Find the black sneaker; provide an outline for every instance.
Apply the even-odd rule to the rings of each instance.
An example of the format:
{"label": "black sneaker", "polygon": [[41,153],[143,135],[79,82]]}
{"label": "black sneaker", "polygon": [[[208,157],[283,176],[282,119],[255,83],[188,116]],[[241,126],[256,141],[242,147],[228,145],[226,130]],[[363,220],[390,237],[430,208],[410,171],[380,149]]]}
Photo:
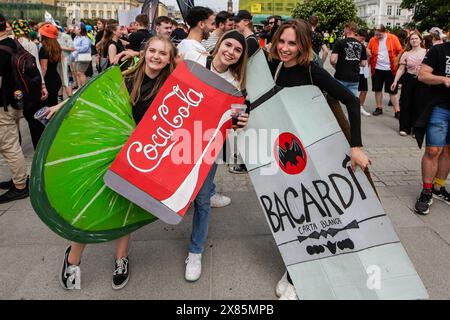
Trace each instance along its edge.
{"label": "black sneaker", "polygon": [[377,116],[383,114],[383,110],[380,108],[376,108],[374,112],[373,111],[372,115]]}
{"label": "black sneaker", "polygon": [[28,185],[23,189],[18,189],[13,185],[12,185],[7,192],[1,195],[0,198],[0,204],[1,204],[17,200],[26,198],[29,196],[29,192]]}
{"label": "black sneaker", "polygon": [[0,189],[6,190],[10,189],[13,185],[13,181],[11,180],[7,181],[0,182]]}
{"label": "black sneaker", "polygon": [[400,119],[400,111],[396,112],[395,112],[394,116],[396,119]]}
{"label": "black sneaker", "polygon": [[433,197],[437,199],[442,201],[448,205],[450,205],[450,193],[447,192],[445,188],[446,187],[441,187],[440,190],[435,190],[433,186],[432,194],[433,192]]}
{"label": "black sneaker", "polygon": [[231,173],[238,174],[242,174],[247,173],[247,169],[245,165],[243,164],[237,164],[235,165],[230,165],[229,168],[229,172]]}
{"label": "black sneaker", "polygon": [[65,251],[60,280],[62,287],[67,290],[81,289],[81,273],[79,265],[73,265],[69,264],[68,259],[69,254],[71,249],[71,245]]}
{"label": "black sneaker", "polygon": [[433,195],[431,190],[423,189],[419,197],[416,202],[415,207],[415,211],[420,214],[425,215],[429,213],[429,208],[433,202]]}
{"label": "black sneaker", "polygon": [[112,286],[113,289],[116,290],[122,289],[127,283],[129,279],[129,261],[128,257],[124,257],[126,258],[122,258],[115,261],[115,269],[113,273]]}

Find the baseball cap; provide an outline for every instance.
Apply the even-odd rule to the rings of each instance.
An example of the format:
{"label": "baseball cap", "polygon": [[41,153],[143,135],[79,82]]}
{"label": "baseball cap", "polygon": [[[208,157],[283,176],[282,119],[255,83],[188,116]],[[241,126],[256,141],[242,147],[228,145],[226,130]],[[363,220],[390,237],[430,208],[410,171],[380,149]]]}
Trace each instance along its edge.
{"label": "baseball cap", "polygon": [[432,27],[429,31],[429,33],[433,33],[438,35],[441,38],[443,38],[443,30],[437,27]]}
{"label": "baseball cap", "polygon": [[252,20],[252,16],[249,11],[245,10],[239,10],[239,12],[238,13],[234,15],[233,20],[236,22],[238,22],[244,19]]}
{"label": "baseball cap", "polygon": [[42,35],[49,38],[56,39],[58,35],[58,31],[57,27],[49,23],[42,25],[38,32]]}

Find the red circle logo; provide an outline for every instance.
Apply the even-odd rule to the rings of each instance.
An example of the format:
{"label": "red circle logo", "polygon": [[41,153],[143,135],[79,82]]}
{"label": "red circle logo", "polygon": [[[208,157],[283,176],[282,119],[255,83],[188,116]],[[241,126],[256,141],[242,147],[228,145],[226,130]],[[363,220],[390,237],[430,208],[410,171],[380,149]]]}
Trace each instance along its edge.
{"label": "red circle logo", "polygon": [[301,173],[305,169],[307,162],[307,157],[306,152],[300,140],[296,136],[289,132],[285,132],[280,135],[275,142],[274,147],[274,154],[280,168],[286,173],[291,175],[295,175]]}

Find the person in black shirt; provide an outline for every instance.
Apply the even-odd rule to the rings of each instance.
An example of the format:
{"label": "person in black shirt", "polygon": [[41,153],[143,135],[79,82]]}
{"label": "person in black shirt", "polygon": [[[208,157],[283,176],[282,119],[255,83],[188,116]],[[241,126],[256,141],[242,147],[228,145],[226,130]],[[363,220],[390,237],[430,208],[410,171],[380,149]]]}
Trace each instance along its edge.
{"label": "person in black shirt", "polygon": [[247,44],[247,52],[249,58],[259,49],[259,42],[255,35],[253,30],[252,17],[250,13],[246,10],[241,10],[234,16],[235,25],[236,29],[245,36]]}
{"label": "person in black shirt", "polygon": [[148,29],[149,23],[149,19],[148,15],[144,14],[140,14],[135,17],[136,25],[136,31],[131,34],[128,39],[129,43],[125,48],[138,52],[144,47],[147,41],[152,35]]}
{"label": "person in black shirt", "polygon": [[[270,52],[271,61],[269,63],[271,71],[277,85],[283,87],[292,87],[304,85],[315,85],[335,98],[344,103],[348,111],[351,128],[351,137],[350,141],[351,149],[351,158],[352,170],[358,165],[364,171],[369,164],[370,160],[361,149],[362,145],[361,136],[359,101],[356,97],[323,69],[312,62],[313,54],[310,27],[306,21],[300,19],[288,21],[282,24],[272,40],[272,46]],[[276,292],[281,296],[280,299],[298,299],[292,281],[286,272],[277,285]]]}
{"label": "person in black shirt", "polygon": [[117,55],[124,51],[124,47],[120,39],[122,35],[122,32],[118,24],[108,24],[104,31],[104,35],[102,39],[96,46],[97,50],[100,55],[100,69],[104,70],[111,65],[114,64],[114,60]]}
{"label": "person in black shirt", "polygon": [[[12,180],[6,181],[0,183],[0,189],[8,190],[0,196],[0,203],[5,203],[28,197],[28,189],[26,165],[22,149],[19,140],[19,129],[18,125],[19,121],[22,116],[22,110],[14,109],[11,105],[14,98],[14,82],[12,78],[11,63],[11,54],[7,51],[0,48],[0,152],[8,165],[12,173]],[[5,17],[0,14],[0,45],[8,47],[14,50],[17,48],[15,41],[8,37],[6,27],[7,23]]]}
{"label": "person in black shirt", "polygon": [[345,39],[338,40],[334,47],[331,55],[330,62],[336,69],[334,76],[338,81],[348,89],[356,96],[358,96],[358,90],[360,70],[360,66],[365,66],[367,63],[367,56],[365,47],[356,39],[357,25],[353,22],[345,24],[344,31]]}
{"label": "person in black shirt", "polygon": [[[152,102],[157,93],[176,66],[176,49],[167,37],[154,36],[151,40],[147,42],[143,50],[145,52],[136,67],[123,72],[125,84],[130,94],[130,101],[132,105],[132,114],[136,124],[139,124]],[[87,244],[72,242],[70,246],[65,250],[63,267],[60,276],[60,282],[65,289],[80,289],[80,264],[82,253]],[[116,244],[115,265],[115,269],[113,273],[112,288],[116,290],[123,288],[128,283],[130,268],[128,254],[130,235],[126,235],[118,239]],[[60,109],[63,103],[50,108],[50,112],[47,116],[48,120]]]}
{"label": "person in black shirt", "polygon": [[[426,149],[422,159],[422,167],[423,189],[415,205],[415,211],[420,214],[428,214],[433,196],[441,200],[450,205],[450,194],[446,191],[445,184],[450,168],[450,42],[446,42],[432,47],[428,52],[425,57],[420,68],[418,77],[420,81],[430,85],[429,100],[428,106],[416,124],[414,131],[420,147],[422,145],[424,128],[426,128]],[[433,177],[435,185],[433,187]]]}
{"label": "person in black shirt", "polygon": [[322,67],[325,62],[328,55],[328,50],[326,45],[324,42],[322,34],[316,31],[315,31],[319,22],[318,17],[314,16],[309,17],[309,22],[311,26],[312,30],[312,47],[314,52],[318,55],[322,49]]}

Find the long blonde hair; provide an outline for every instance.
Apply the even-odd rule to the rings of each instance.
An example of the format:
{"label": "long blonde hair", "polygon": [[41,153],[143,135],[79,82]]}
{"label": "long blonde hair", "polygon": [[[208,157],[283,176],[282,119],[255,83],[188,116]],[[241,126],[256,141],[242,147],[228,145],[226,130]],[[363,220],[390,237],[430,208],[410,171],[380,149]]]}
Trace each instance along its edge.
{"label": "long blonde hair", "polygon": [[[239,83],[240,87],[239,89],[242,90],[245,88],[246,69],[248,57],[247,59],[248,52],[246,41],[244,41],[244,45],[243,50],[241,56],[238,61],[234,64],[228,67],[231,73]],[[218,51],[221,44],[225,39],[229,39],[228,34],[235,32],[239,32],[235,30],[231,30],[226,32],[221,36],[216,45],[211,55],[212,55],[213,59],[218,52]]]}
{"label": "long blonde hair", "polygon": [[[130,100],[134,106],[139,100],[148,100],[157,93],[171,73],[172,73],[176,66],[177,50],[168,37],[156,35],[152,37],[146,42],[144,50],[141,52],[139,61],[136,66],[136,67],[130,70],[126,70],[123,74],[125,78],[126,83],[129,83],[133,86],[130,94]],[[141,88],[145,75],[145,71],[146,63],[145,59],[146,53],[150,45],[153,41],[161,41],[168,45],[170,49],[169,52],[170,56],[169,63],[164,67],[156,78],[156,82],[151,92],[145,97],[141,97]]]}

